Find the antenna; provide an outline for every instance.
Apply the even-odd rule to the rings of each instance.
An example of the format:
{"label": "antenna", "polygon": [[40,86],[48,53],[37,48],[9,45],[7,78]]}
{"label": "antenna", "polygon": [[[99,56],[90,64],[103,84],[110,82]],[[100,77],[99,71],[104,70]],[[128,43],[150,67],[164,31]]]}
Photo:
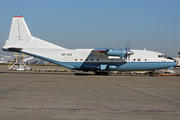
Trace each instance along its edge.
{"label": "antenna", "polygon": [[127,41],[126,39],[125,48],[126,46],[126,52],[128,48],[127,47]]}
{"label": "antenna", "polygon": [[126,40],[125,47],[126,45],[126,51],[130,51],[130,41]]}

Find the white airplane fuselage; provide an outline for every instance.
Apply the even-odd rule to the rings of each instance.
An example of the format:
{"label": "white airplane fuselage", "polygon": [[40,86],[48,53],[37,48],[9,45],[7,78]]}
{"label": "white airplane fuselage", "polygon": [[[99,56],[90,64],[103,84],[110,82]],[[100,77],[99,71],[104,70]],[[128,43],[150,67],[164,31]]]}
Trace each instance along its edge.
{"label": "white airplane fuselage", "polygon": [[136,71],[153,70],[174,67],[177,63],[171,58],[159,52],[144,50],[137,50],[131,49],[131,50],[133,54],[129,55],[128,55],[127,51],[121,53],[125,56],[121,56],[123,55],[118,56],[113,54],[111,57],[111,53],[107,53],[107,51],[113,50],[115,49],[109,49],[105,51],[105,49],[102,53],[102,49],[100,52],[93,49],[67,49],[56,45],[37,38],[32,36],[22,16],[14,16],[13,19],[10,32],[9,39],[8,39],[3,47],[3,50],[6,51],[19,52],[28,54],[45,60],[65,67],[70,69],[86,71],[95,71],[99,70],[104,71]]}

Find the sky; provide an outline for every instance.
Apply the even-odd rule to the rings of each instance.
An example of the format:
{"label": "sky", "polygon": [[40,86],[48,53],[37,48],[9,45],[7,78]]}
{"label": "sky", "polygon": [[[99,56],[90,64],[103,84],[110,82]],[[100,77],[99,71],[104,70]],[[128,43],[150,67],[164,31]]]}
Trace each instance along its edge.
{"label": "sky", "polygon": [[[94,49],[103,47],[120,48],[124,49],[125,47],[126,40],[130,41],[130,45],[132,49],[144,49],[161,52],[171,57],[179,55],[176,53],[180,51],[180,0],[0,0],[0,17],[1,15],[0,24],[0,47],[2,48],[8,38],[13,15],[14,16],[22,15],[23,16],[32,35],[36,37],[66,48],[74,49],[77,48],[81,49],[88,48],[94,48]],[[7,55],[11,53],[4,52],[0,49],[0,55]]]}

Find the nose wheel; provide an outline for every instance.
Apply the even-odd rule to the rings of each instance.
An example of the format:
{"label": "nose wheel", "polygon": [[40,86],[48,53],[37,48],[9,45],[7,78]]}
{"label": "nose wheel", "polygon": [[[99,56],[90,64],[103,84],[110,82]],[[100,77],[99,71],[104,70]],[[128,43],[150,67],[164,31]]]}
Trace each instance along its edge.
{"label": "nose wheel", "polygon": [[154,76],[154,69],[151,73],[150,71],[149,74],[150,76]]}

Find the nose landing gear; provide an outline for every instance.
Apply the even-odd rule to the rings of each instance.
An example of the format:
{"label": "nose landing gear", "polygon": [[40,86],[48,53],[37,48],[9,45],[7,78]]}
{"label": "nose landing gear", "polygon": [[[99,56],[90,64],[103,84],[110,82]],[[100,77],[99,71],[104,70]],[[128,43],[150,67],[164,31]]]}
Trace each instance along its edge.
{"label": "nose landing gear", "polygon": [[156,70],[152,70],[154,71],[150,72],[149,73],[150,76],[154,76],[155,73],[154,72]]}

